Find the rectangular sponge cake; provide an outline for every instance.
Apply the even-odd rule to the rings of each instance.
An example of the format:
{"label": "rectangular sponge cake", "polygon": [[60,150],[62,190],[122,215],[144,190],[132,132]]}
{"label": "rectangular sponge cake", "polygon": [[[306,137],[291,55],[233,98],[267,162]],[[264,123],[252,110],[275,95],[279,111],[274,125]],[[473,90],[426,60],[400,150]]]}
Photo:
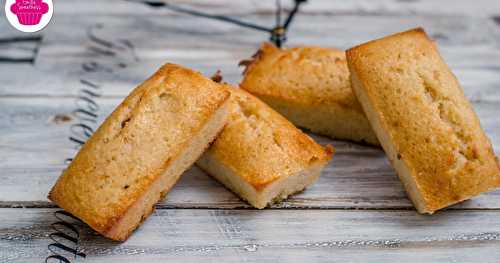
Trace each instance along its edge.
{"label": "rectangular sponge cake", "polygon": [[430,213],[500,186],[500,168],[489,140],[482,129],[472,106],[466,98],[457,80],[441,57],[435,44],[422,29],[414,29],[366,43],[348,50],[347,57],[354,91],[388,157],[395,168],[409,195],[419,212]]}
{"label": "rectangular sponge cake", "polygon": [[257,208],[263,208],[272,202],[277,202],[313,183],[319,176],[323,168],[331,158],[333,150],[330,145],[326,149],[319,145],[298,129],[291,123],[260,100],[243,90],[234,88],[226,84],[227,90],[231,92],[231,99],[234,103],[233,110],[228,123],[212,145],[197,162],[197,165],[210,174],[227,187]]}
{"label": "rectangular sponge cake", "polygon": [[349,79],[349,72],[344,51],[331,48],[325,48],[313,46],[305,46],[290,48],[279,48],[269,43],[264,43],[253,59],[241,62],[246,68],[241,87],[259,98],[299,127],[305,128],[315,133],[326,135],[332,138],[368,143],[374,145],[380,145],[360,105],[352,91]]}
{"label": "rectangular sponge cake", "polygon": [[131,233],[152,211],[156,202],[170,190],[182,173],[192,165],[215,138],[225,124],[230,112],[229,93],[220,85],[188,69],[172,64],[167,64],[136,89],[122,102],[83,146],[69,166],[63,173],[49,194],[49,199],[87,224],[102,235],[115,240],[125,240]]}

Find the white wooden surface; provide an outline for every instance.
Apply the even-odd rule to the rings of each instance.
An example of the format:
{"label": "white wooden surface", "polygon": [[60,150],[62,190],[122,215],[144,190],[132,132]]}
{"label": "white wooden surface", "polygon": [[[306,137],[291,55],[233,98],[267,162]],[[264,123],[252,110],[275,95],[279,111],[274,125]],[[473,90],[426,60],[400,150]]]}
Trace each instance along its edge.
{"label": "white wooden surface", "polygon": [[[87,227],[79,225],[82,251],[88,255],[82,262],[206,262],[357,262],[361,261],[386,262],[423,262],[434,261],[457,262],[496,262],[499,256],[500,232],[500,224],[497,212],[473,211],[450,211],[430,217],[419,215],[411,211],[356,211],[334,210],[262,210],[158,209],[136,232],[127,242],[121,244],[109,241],[97,235]],[[49,226],[54,220],[52,213],[54,209],[3,209],[0,246],[10,248],[3,251],[3,261],[38,262],[47,254],[46,247],[51,242],[45,237],[54,231]]]}
{"label": "white wooden surface", "polygon": [[[334,159],[315,185],[272,208],[261,211],[254,210],[195,167],[187,172],[166,199],[157,206],[157,211],[126,243],[112,243],[101,238],[85,226],[76,224],[81,233],[79,249],[88,255],[85,259],[70,257],[71,262],[163,262],[168,261],[207,262],[351,262],[368,261],[409,262],[413,261],[498,262],[500,247],[500,191],[485,194],[432,216],[421,216],[415,212],[393,170],[380,149],[313,136],[321,143],[333,143],[338,149]],[[192,67],[208,75],[220,68],[229,82],[238,83],[242,76],[238,61],[253,54],[261,41],[267,40],[268,35],[214,21],[191,17],[126,1],[66,0],[56,2],[55,16],[50,25],[41,32],[27,35],[11,29],[4,18],[0,22],[0,262],[41,262],[49,255],[51,224],[58,221],[53,214],[57,209],[44,198],[65,165],[63,161],[76,153],[75,144],[69,141],[71,125],[81,121],[72,114],[83,80],[99,85],[100,94],[97,125],[127,93],[163,63],[169,61]],[[289,45],[310,44],[345,48],[384,35],[421,25],[436,39],[445,58],[463,85],[466,94],[473,102],[482,124],[491,139],[497,154],[500,154],[500,2],[493,0],[468,1],[396,0],[371,1],[367,0],[336,1],[310,0],[296,19],[289,34]],[[229,14],[265,25],[273,24],[274,1],[226,0],[177,2],[212,13]],[[88,69],[99,64],[98,73]]]}

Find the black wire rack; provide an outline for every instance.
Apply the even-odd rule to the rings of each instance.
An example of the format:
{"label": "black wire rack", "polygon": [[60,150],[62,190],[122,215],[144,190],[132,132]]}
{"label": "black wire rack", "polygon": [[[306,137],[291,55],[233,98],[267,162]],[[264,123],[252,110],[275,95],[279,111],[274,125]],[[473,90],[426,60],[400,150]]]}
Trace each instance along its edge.
{"label": "black wire rack", "polygon": [[299,11],[301,5],[308,0],[294,0],[294,5],[283,23],[281,18],[283,11],[281,0],[276,0],[276,10],[275,14],[276,18],[276,22],[274,26],[270,27],[263,26],[224,15],[212,14],[206,13],[180,5],[162,1],[153,1],[147,0],[143,1],[131,0],[130,1],[142,3],[155,8],[165,8],[175,12],[187,14],[198,17],[216,20],[259,31],[265,32],[270,35],[269,40],[274,43],[277,47],[281,47],[286,42],[288,30],[294,18]]}

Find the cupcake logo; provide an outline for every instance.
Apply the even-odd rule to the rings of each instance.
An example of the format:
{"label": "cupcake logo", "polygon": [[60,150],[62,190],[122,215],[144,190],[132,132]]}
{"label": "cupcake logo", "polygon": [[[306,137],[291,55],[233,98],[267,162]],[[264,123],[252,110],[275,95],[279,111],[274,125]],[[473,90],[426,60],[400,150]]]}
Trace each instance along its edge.
{"label": "cupcake logo", "polygon": [[53,11],[53,4],[52,0],[7,0],[6,2],[5,9],[6,15],[10,24],[15,28],[23,32],[35,32],[40,30],[44,28],[50,21],[52,17]]}

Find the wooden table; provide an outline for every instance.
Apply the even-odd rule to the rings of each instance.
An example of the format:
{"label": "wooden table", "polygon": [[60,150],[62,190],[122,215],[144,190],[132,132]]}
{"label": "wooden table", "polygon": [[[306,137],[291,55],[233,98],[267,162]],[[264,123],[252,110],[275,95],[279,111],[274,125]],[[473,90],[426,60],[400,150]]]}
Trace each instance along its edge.
{"label": "wooden table", "polygon": [[[43,262],[51,253],[48,246],[61,239],[52,226],[69,235],[74,235],[54,214],[58,209],[46,199],[47,193],[65,166],[65,159],[75,156],[78,137],[96,127],[127,93],[162,64],[168,61],[186,65],[210,75],[220,68],[228,82],[238,83],[241,78],[240,60],[249,57],[268,36],[262,33],[215,21],[183,15],[138,3],[114,0],[55,1],[55,14],[50,26],[37,34],[23,34],[11,28],[4,18],[0,21],[0,262]],[[408,262],[414,261],[500,262],[500,191],[485,194],[430,216],[417,214],[381,149],[314,136],[321,144],[332,143],[338,149],[334,159],[315,185],[279,204],[264,210],[255,210],[195,167],[189,170],[147,221],[124,243],[109,242],[81,223],[71,221],[78,233],[78,257],[53,246],[49,247],[73,262],[349,262],[367,261]],[[289,33],[288,45],[311,44],[344,48],[408,28],[423,26],[438,43],[443,55],[461,82],[498,154],[500,149],[500,0],[452,0],[442,1],[422,0],[344,1],[310,0],[296,18]],[[187,6],[207,12],[231,15],[266,25],[274,24],[274,1],[227,0],[181,1]],[[73,113],[78,107],[99,115],[94,119],[81,113]],[[65,245],[74,248],[74,244],[66,240]]]}

